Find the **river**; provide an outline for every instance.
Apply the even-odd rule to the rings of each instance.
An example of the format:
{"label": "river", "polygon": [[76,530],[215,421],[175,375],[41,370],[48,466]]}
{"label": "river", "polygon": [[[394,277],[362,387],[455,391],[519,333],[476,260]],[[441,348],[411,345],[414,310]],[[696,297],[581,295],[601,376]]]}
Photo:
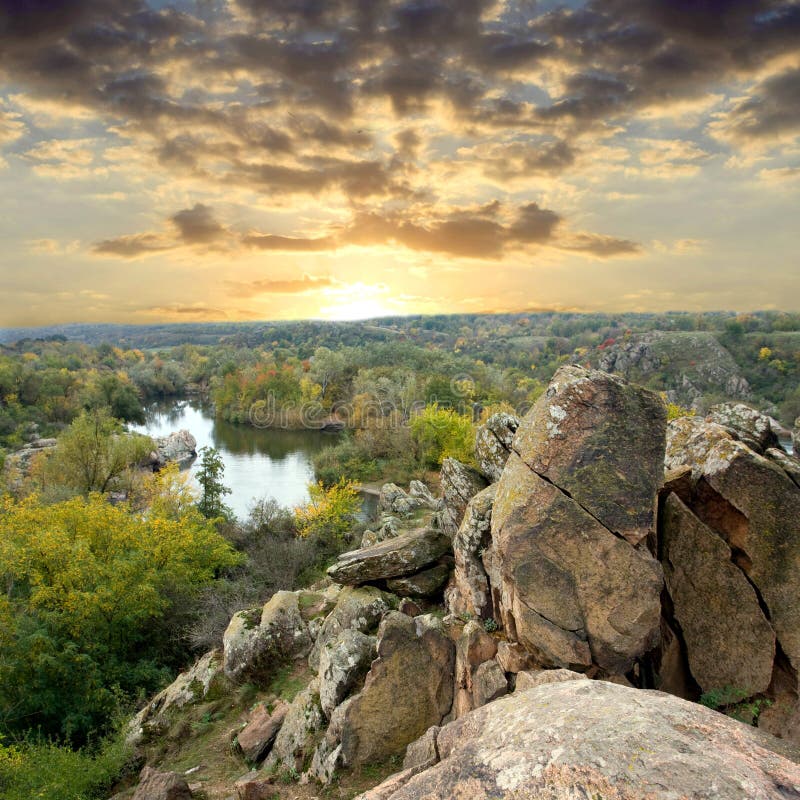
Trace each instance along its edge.
{"label": "river", "polygon": [[[312,456],[337,440],[337,435],[311,430],[296,430],[261,429],[228,423],[214,417],[212,407],[195,400],[182,400],[157,403],[147,408],[145,425],[131,425],[130,429],[155,437],[185,428],[197,439],[197,451],[204,446],[211,446],[219,452],[224,464],[223,483],[233,491],[224,500],[239,519],[246,518],[254,500],[266,497],[274,498],[280,505],[292,508],[308,500],[308,484],[314,480]],[[195,475],[200,462],[197,458],[189,469]]]}

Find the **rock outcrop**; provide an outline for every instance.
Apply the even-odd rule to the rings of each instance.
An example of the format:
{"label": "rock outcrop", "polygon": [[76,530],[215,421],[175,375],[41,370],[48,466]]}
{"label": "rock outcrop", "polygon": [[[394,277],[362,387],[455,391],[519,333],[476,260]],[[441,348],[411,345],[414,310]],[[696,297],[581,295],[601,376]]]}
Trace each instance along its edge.
{"label": "rock outcrop", "polygon": [[540,800],[575,800],[579,798],[603,798],[621,800],[673,800],[680,798],[718,797],[727,800],[786,800],[800,796],[800,767],[788,757],[790,751],[777,739],[702,707],[659,692],[636,690],[601,681],[569,680],[515,693],[483,707],[431,733],[435,740],[426,747],[439,762],[425,769],[410,768],[361,796],[361,800],[443,800],[447,798],[528,798]]}
{"label": "rock outcrop", "polygon": [[337,638],[323,647],[320,656],[319,676],[320,684],[320,704],[325,715],[329,719],[335,707],[339,705],[356,686],[360,686],[369,669],[376,652],[376,638],[349,628],[342,631]]}
{"label": "rock outcrop", "polygon": [[296,696],[290,705],[276,738],[273,747],[264,763],[265,770],[282,767],[300,773],[307,758],[311,757],[314,747],[313,738],[324,728],[325,718],[320,704],[319,681],[315,679]]}
{"label": "rock outcrop", "polygon": [[363,549],[348,552],[339,556],[336,563],[329,568],[327,573],[332,580],[349,585],[358,585],[369,582],[413,574],[422,570],[436,561],[450,549],[450,540],[439,531],[431,528],[426,528],[403,534]]}
{"label": "rock outcrop", "polygon": [[570,366],[559,370],[548,389],[521,424],[514,441],[514,449],[499,481],[492,513],[492,542],[487,556],[494,604],[509,640],[521,642],[541,666],[584,670],[594,665],[610,673],[623,673],[658,642],[662,580],[661,567],[644,546],[644,539],[653,534],[656,492],[662,481],[666,412],[658,396],[604,373]]}
{"label": "rock outcrop", "polygon": [[504,412],[493,414],[476,432],[475,455],[479,470],[484,477],[491,482],[496,482],[500,478],[504,466],[512,449],[512,442],[520,423],[519,419],[515,416]]}
{"label": "rock outcrop", "polygon": [[250,717],[245,727],[238,733],[236,741],[240,750],[246,761],[253,764],[260,762],[273,744],[289,710],[288,704],[279,700],[271,712],[264,702],[259,704],[251,711]]}
{"label": "rock outcrop", "polygon": [[742,699],[765,692],[774,705],[759,723],[793,738],[800,738],[797,675],[800,664],[800,490],[778,461],[760,455],[719,424],[685,416],[670,422],[665,465],[673,469],[681,465],[691,468],[690,480],[675,484],[674,493],[663,500],[664,541],[662,545],[677,630],[694,679],[705,692],[734,687]]}

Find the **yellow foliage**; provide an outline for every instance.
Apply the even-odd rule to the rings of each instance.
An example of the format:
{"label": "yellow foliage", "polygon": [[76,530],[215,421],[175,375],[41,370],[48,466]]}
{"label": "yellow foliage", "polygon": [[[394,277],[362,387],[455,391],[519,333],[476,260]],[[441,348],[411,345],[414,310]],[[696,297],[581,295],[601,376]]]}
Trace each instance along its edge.
{"label": "yellow foliage", "polygon": [[304,537],[317,536],[331,540],[340,540],[350,529],[354,516],[360,504],[358,492],[352,482],[342,479],[338,483],[326,489],[321,481],[315,484],[309,484],[309,503],[294,509],[299,534]]}
{"label": "yellow foliage", "polygon": [[769,347],[765,346],[760,348],[759,353],[759,357],[758,355],[759,360],[769,360],[772,355],[772,351]]}

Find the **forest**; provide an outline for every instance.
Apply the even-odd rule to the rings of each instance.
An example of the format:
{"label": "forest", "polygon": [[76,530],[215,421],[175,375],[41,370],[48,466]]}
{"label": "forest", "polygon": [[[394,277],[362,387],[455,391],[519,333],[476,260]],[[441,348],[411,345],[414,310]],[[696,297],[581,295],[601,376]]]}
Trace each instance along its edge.
{"label": "forest", "polygon": [[[359,323],[292,322],[169,326],[85,326],[2,333],[0,351],[0,525],[0,789],[8,798],[36,796],[98,798],[128,764],[122,733],[125,719],[197,655],[217,643],[232,612],[262,602],[275,591],[312,583],[339,552],[352,547],[360,528],[354,519],[356,482],[424,480],[435,487],[439,465],[446,456],[471,461],[476,425],[498,409],[524,415],[561,364],[576,363],[617,371],[663,394],[677,412],[700,413],[724,399],[744,400],[791,425],[800,412],[800,315],[769,312],[746,314],[623,315],[519,314],[386,318]],[[315,458],[316,479],[305,507],[287,510],[264,498],[246,519],[235,519],[225,506],[226,480],[213,451],[203,452],[199,494],[174,465],[153,474],[148,461],[154,442],[128,431],[125,424],[143,421],[147,406],[157,398],[207,397],[219,418],[244,426],[315,427],[335,422],[346,432]]]}

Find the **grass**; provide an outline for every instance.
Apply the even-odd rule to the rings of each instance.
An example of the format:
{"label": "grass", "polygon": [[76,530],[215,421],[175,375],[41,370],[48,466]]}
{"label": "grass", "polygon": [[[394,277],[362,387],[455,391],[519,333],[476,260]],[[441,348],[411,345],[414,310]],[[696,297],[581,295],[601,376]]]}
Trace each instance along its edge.
{"label": "grass", "polygon": [[307,686],[313,675],[304,662],[286,665],[277,671],[269,686],[269,692],[290,703],[294,700],[295,696]]}

